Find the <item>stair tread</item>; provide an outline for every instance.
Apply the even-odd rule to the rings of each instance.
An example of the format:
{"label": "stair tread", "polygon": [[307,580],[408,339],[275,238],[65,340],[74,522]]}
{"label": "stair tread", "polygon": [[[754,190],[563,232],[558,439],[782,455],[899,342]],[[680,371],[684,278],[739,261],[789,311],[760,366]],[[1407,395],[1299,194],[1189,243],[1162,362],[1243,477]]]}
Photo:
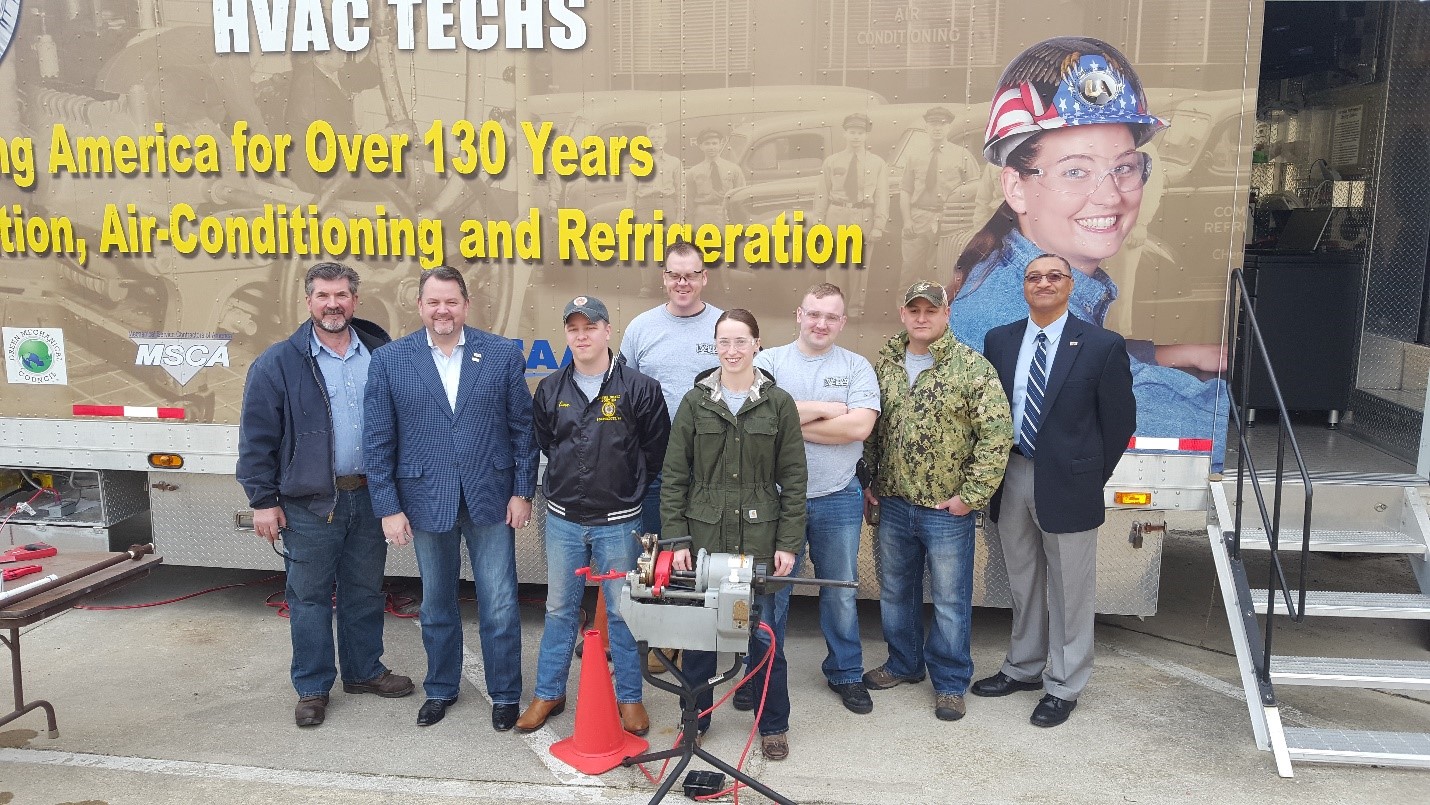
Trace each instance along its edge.
{"label": "stair tread", "polygon": [[1366,753],[1389,755],[1421,755],[1430,757],[1430,733],[1422,733],[1287,727],[1284,731],[1288,749],[1323,752]]}
{"label": "stair tread", "polygon": [[1272,661],[1272,675],[1289,673],[1306,674],[1328,674],[1384,677],[1389,676],[1430,679],[1430,662],[1417,660],[1372,659],[1301,656],[1273,656]]}
{"label": "stair tread", "polygon": [[[1342,607],[1366,609],[1404,610],[1430,610],[1430,596],[1418,593],[1357,592],[1315,590],[1306,592],[1306,607]],[[1263,589],[1254,589],[1250,591],[1258,612],[1264,609],[1267,591]],[[1293,601],[1297,598],[1293,594]]]}
{"label": "stair tread", "polygon": [[[1313,529],[1311,533],[1311,546],[1323,551],[1328,546],[1334,546],[1347,552],[1365,551],[1370,552],[1379,551],[1413,553],[1425,553],[1425,543],[1415,537],[1398,531]],[[1242,531],[1242,546],[1250,548],[1264,548],[1269,544],[1264,529],[1244,527]],[[1298,550],[1301,544],[1299,529],[1287,529],[1282,532],[1279,548],[1283,550]]]}

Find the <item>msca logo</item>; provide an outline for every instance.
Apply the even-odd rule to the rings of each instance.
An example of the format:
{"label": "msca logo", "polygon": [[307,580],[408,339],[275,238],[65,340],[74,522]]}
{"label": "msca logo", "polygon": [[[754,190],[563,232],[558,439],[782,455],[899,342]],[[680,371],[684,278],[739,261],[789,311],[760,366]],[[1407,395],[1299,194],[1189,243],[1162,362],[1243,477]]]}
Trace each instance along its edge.
{"label": "msca logo", "polygon": [[136,332],[129,335],[137,346],[135,366],[157,366],[162,368],[181,385],[185,385],[202,369],[218,365],[225,367],[230,366],[229,351],[230,333],[164,333]]}
{"label": "msca logo", "polygon": [[531,341],[529,349],[524,339],[513,339],[526,357],[526,376],[531,377],[541,377],[552,373],[570,363],[572,359],[572,354],[569,347],[565,348],[564,352],[558,362],[551,340],[537,339]]}
{"label": "msca logo", "polygon": [[21,10],[21,0],[0,0],[0,61],[4,58],[19,25]]}

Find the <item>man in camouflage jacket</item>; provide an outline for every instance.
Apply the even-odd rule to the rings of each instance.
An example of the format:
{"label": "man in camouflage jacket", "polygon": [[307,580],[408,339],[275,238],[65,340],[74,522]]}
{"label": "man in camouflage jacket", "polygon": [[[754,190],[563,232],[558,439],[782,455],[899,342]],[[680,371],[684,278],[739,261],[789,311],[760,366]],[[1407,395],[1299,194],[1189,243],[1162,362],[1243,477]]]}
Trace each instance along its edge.
{"label": "man in camouflage jacket", "polygon": [[[865,492],[871,511],[879,511],[878,530],[882,627],[889,650],[888,662],[864,675],[865,686],[875,691],[924,680],[926,666],[935,692],[935,717],[952,722],[965,713],[964,697],[972,677],[970,630],[975,525],[973,510],[985,508],[1000,485],[1013,442],[1010,408],[996,371],[981,355],[956,340],[950,330],[947,294],[939,284],[921,280],[908,289],[899,313],[905,329],[882,348],[875,366],[883,413],[865,445],[865,458],[874,474],[872,489]],[[926,641],[922,624],[923,575],[927,563],[935,615]]]}

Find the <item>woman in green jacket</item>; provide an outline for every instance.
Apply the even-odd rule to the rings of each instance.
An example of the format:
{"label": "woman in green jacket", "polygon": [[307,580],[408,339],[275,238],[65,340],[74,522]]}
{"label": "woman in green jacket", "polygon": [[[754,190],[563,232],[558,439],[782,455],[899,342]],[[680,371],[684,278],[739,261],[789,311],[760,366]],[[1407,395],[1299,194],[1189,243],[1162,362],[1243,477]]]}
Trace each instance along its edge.
{"label": "woman in green jacket", "polygon": [[[774,377],[754,367],[753,360],[760,347],[758,322],[748,310],[731,308],[718,318],[715,332],[720,365],[696,377],[695,385],[682,399],[672,429],[662,473],[665,482],[661,490],[662,533],[669,537],[691,535],[695,550],[752,555],[776,575],[792,574],[805,539],[807,469],[799,414],[793,397],[775,385]],[[762,751],[771,760],[783,760],[788,754],[789,703],[784,641],[789,596],[771,593],[756,599],[776,636],[775,656],[762,674],[746,682],[758,693],[769,674],[767,698],[759,723]],[[688,650],[682,663],[685,676],[700,681],[716,675],[716,654]],[[751,637],[750,656],[756,663],[769,649],[769,637],[761,631]],[[694,569],[691,549],[676,551],[672,566],[680,571]],[[714,696],[708,691],[701,696],[700,708],[709,709]],[[700,720],[701,735],[709,728],[709,715]]]}

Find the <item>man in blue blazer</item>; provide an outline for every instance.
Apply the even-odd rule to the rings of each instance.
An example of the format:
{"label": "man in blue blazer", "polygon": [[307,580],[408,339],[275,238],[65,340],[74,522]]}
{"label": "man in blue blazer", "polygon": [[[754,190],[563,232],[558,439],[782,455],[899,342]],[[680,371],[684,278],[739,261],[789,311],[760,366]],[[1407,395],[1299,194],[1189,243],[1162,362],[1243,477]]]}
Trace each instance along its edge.
{"label": "man in blue blazer", "polygon": [[1103,490],[1136,428],[1136,412],[1129,361],[1123,337],[1069,315],[1068,306],[1075,274],[1064,257],[1042,254],[1026,266],[1024,290],[1031,316],[987,332],[983,352],[998,372],[1014,413],[1015,442],[1002,485],[989,504],[987,532],[991,545],[1001,545],[1009,577],[1013,617],[1011,645],[1001,671],[972,685],[971,693],[981,696],[1002,696],[1025,690],[1045,690],[1030,719],[1035,726],[1050,727],[1066,722],[1092,671],[1097,529],[1105,520]]}
{"label": "man in blue blazer", "polygon": [[525,363],[515,342],[465,325],[470,302],[464,278],[455,268],[439,267],[422,275],[417,302],[424,327],[373,352],[366,394],[364,453],[373,509],[390,544],[413,544],[424,589],[420,615],[429,668],[423,685],[427,698],[417,714],[418,726],[436,724],[457,699],[462,662],[462,633],[457,598],[462,540],[466,542],[475,580],[486,685],[493,704],[492,725],[501,732],[515,724],[522,687],[520,664],[521,646],[513,531],[529,523],[538,459],[532,426],[532,400],[525,381]]}

